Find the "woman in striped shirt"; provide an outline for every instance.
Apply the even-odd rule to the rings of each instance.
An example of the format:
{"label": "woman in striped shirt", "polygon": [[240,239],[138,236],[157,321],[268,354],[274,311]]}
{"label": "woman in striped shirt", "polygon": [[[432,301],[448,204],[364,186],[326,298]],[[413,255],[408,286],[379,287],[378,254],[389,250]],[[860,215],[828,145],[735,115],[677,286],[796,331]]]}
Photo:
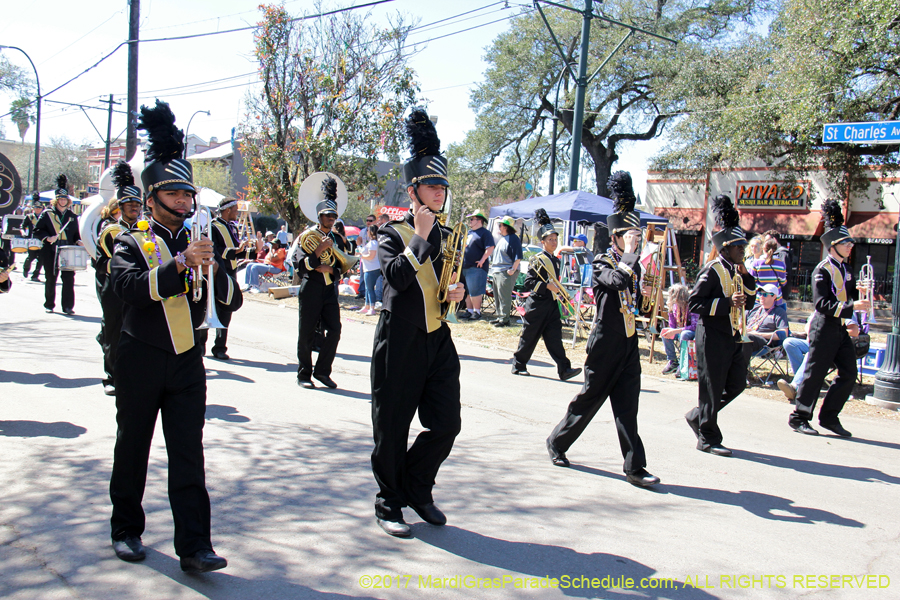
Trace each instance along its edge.
{"label": "woman in striped shirt", "polygon": [[[773,256],[778,247],[778,242],[770,238],[765,242],[763,247],[764,251],[763,256],[757,259],[749,270],[756,280],[758,289],[768,284],[775,284],[780,290],[786,284],[787,276],[785,265],[783,261]],[[786,306],[785,301],[779,297],[776,306]]]}

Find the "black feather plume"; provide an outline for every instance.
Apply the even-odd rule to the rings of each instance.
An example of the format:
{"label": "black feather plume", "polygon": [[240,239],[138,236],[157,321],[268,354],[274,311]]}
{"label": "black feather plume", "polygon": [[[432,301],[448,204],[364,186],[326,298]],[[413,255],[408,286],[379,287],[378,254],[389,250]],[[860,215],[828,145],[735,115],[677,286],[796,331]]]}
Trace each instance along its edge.
{"label": "black feather plume", "polygon": [[729,228],[738,227],[740,222],[740,215],[733,205],[731,199],[728,195],[722,194],[717,196],[713,200],[713,206],[712,210],[716,217],[716,221],[719,226],[723,228]]}
{"label": "black feather plume", "polygon": [[326,177],[322,184],[322,190],[325,195],[325,199],[333,201],[337,199],[337,183],[335,179],[331,177]]}
{"label": "black feather plume", "polygon": [[410,152],[413,158],[424,156],[432,156],[440,154],[440,142],[434,125],[423,108],[416,107],[412,112],[405,122],[406,134],[408,138]]}
{"label": "black feather plume", "polygon": [[821,211],[822,212],[824,224],[827,229],[837,228],[844,224],[843,210],[840,203],[833,199],[828,199],[823,203]]}
{"label": "black feather plume", "polygon": [[552,221],[548,215],[545,209],[539,207],[534,214],[538,226],[542,226],[552,224]]}
{"label": "black feather plume", "polygon": [[147,131],[149,143],[146,153],[146,162],[154,161],[167,162],[183,156],[185,147],[183,131],[175,127],[175,117],[168,104],[157,99],[155,107],[141,106],[141,113],[137,129]]}
{"label": "black feather plume", "polygon": [[634,210],[636,199],[633,189],[632,179],[629,173],[625,171],[617,171],[612,174],[608,180],[607,186],[614,201],[614,208],[616,213],[630,212]]}
{"label": "black feather plume", "polygon": [[64,174],[59,174],[56,179],[57,189],[67,189],[67,176]]}
{"label": "black feather plume", "polygon": [[115,187],[120,188],[136,185],[135,184],[133,173],[130,166],[127,162],[120,160],[115,166],[112,173],[112,180]]}

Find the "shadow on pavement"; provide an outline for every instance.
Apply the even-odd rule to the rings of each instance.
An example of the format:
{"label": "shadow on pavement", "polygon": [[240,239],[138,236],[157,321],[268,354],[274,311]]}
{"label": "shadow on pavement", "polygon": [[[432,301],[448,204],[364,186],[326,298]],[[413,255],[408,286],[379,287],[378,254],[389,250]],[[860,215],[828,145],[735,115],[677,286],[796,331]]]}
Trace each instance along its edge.
{"label": "shadow on pavement", "polygon": [[67,318],[72,320],[99,324],[101,321],[101,317],[95,317],[76,314],[67,316],[63,314],[63,316]]}
{"label": "shadow on pavement", "polygon": [[15,421],[0,421],[0,435],[7,437],[52,437],[66,439],[74,439],[87,432],[86,428],[67,422],[56,422],[48,423],[36,421],[24,420],[19,420]]}
{"label": "shadow on pavement", "polygon": [[259,369],[263,369],[270,372],[291,372],[296,371],[296,364],[290,364],[266,362],[255,361],[231,357],[228,361],[222,361],[209,357],[204,357],[204,363],[208,369],[216,369],[215,365],[232,365]]}
{"label": "shadow on pavement", "polygon": [[230,422],[242,423],[249,422],[250,418],[239,414],[235,407],[211,404],[206,405],[205,419],[217,419]]}
{"label": "shadow on pavement", "polygon": [[742,459],[766,465],[778,467],[808,474],[834,478],[848,479],[862,482],[875,481],[896,484],[900,484],[900,477],[893,476],[876,469],[865,467],[854,467],[824,463],[779,456],[775,456],[742,450],[734,453],[735,458]]}
{"label": "shadow on pavement", "polygon": [[42,385],[49,388],[59,388],[63,389],[87,387],[100,384],[103,380],[100,378],[88,378],[64,379],[53,373],[26,373],[11,371],[0,371],[0,383],[5,383],[9,382],[13,383],[29,385]]}

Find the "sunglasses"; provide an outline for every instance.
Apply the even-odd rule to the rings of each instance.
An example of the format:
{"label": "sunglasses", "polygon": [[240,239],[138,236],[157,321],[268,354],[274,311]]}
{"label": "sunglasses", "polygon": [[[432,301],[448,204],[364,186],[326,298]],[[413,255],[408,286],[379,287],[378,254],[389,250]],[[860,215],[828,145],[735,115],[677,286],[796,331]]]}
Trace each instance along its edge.
{"label": "sunglasses", "polygon": [[374,221],[374,219],[366,219],[366,222],[369,223],[373,223]]}
{"label": "sunglasses", "polygon": [[759,296],[762,297],[771,297],[775,296],[775,294],[767,292],[759,292]]}

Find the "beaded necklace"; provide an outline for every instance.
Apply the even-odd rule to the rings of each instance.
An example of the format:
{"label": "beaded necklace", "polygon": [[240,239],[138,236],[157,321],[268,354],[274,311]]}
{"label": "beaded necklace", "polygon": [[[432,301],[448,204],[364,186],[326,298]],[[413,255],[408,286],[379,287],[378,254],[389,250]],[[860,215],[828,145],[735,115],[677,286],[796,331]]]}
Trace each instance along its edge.
{"label": "beaded necklace", "polygon": [[[628,310],[636,315],[639,315],[639,310],[636,305],[635,300],[637,298],[638,288],[638,281],[632,274],[632,294],[627,306]],[[620,260],[620,256],[614,244],[611,244],[609,249],[607,251],[608,256],[611,258],[615,266],[618,267]]]}
{"label": "beaded necklace", "polygon": [[[159,247],[159,243],[155,234],[149,223],[145,219],[137,222],[137,228],[144,233],[149,235],[151,239],[144,242],[143,249],[148,253],[148,262],[152,270],[153,267],[153,257],[155,253],[158,267],[163,263]],[[185,284],[185,291],[175,295],[172,298],[186,295],[191,288],[193,281],[193,269],[187,267],[183,272]],[[182,228],[186,233],[189,246],[191,242],[190,230],[185,227]],[[178,232],[174,235],[177,239]]]}

